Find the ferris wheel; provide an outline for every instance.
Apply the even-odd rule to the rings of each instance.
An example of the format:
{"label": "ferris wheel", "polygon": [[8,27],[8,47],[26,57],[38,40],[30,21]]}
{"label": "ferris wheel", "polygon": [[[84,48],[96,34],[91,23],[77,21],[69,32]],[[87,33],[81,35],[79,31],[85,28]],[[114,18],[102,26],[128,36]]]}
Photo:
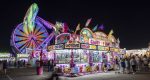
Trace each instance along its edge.
{"label": "ferris wheel", "polygon": [[[48,22],[37,16],[36,17],[38,10],[38,8],[36,4],[32,4],[28,10],[26,15],[24,19],[24,22],[19,24],[14,30],[12,33],[11,40],[11,45],[13,46],[13,50],[15,47],[15,52],[24,54],[25,52],[26,54],[26,49],[29,48],[35,50],[36,50],[42,47],[42,48],[46,48],[46,45],[51,41],[54,36],[54,28],[53,30],[54,25]],[[51,30],[48,33],[47,29]]]}

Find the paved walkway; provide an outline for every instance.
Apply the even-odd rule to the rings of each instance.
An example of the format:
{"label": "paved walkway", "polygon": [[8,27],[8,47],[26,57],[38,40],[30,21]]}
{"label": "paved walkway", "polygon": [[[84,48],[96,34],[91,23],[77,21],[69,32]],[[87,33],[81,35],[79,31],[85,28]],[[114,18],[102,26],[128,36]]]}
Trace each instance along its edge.
{"label": "paved walkway", "polygon": [[101,73],[93,74],[82,76],[70,78],[69,77],[65,77],[61,76],[60,79],[61,80],[150,80],[150,76],[149,78],[150,74],[150,72],[139,72],[133,75],[134,74],[126,74],[118,73],[120,74],[113,72],[110,72],[106,73]]}
{"label": "paved walkway", "polygon": [[51,72],[48,72],[47,69],[44,69],[44,71],[43,75],[37,75],[36,72],[36,68],[18,68],[20,69],[16,68],[10,68],[12,69],[8,69],[7,74],[6,76],[4,73],[0,72],[0,80],[43,80],[47,78],[51,77]]}
{"label": "paved walkway", "polygon": [[[121,74],[116,73],[113,71],[105,73],[99,73],[86,75],[77,77],[65,77],[61,76],[60,75],[59,80],[150,80],[149,77],[150,76],[150,72],[139,72],[134,75],[132,74],[123,74],[119,73]],[[0,74],[0,80],[49,80],[47,79],[51,77],[51,72],[47,72],[47,68],[44,69],[44,71],[43,75],[37,75],[36,73],[36,69],[34,68],[22,68],[18,69],[16,68],[12,68],[8,70],[7,75],[4,75],[1,71]]]}

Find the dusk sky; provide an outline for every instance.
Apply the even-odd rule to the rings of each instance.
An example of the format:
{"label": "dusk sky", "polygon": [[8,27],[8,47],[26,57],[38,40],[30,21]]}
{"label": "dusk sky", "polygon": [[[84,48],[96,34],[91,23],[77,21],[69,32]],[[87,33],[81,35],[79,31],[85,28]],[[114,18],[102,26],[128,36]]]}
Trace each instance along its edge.
{"label": "dusk sky", "polygon": [[0,28],[1,26],[0,33],[0,38],[1,36],[0,43],[0,51],[3,51],[10,50],[10,39],[13,29],[15,29],[16,25],[22,22],[26,12],[30,5],[34,2],[38,4],[39,10],[38,16],[39,16],[48,21],[52,23],[54,23],[57,21],[65,22],[68,23],[68,24],[71,29],[75,29],[78,23],[81,23],[82,28],[86,22],[87,18],[92,18],[92,21],[90,25],[91,30],[95,25],[99,24],[99,25],[103,24],[105,28],[104,29],[103,33],[104,31],[107,35],[112,28],[114,31],[114,35],[115,37],[120,39],[120,44],[121,48],[133,49],[142,48],[147,48],[150,41],[150,5],[138,2],[112,2],[102,1],[102,2],[98,0],[97,1],[91,0],[92,1],[84,0],[61,0],[61,3],[57,0],[51,1],[53,0],[6,0],[0,2]]}

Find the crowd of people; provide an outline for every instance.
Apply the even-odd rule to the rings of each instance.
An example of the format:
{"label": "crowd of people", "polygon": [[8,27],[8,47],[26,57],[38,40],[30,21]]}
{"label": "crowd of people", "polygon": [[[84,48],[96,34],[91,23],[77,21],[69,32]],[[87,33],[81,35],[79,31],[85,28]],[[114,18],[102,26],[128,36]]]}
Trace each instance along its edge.
{"label": "crowd of people", "polygon": [[7,73],[7,69],[11,67],[17,67],[15,68],[25,67],[26,65],[26,61],[24,60],[16,61],[18,62],[14,61],[13,61],[4,60],[0,61],[0,70],[2,73],[3,71],[5,75]]}
{"label": "crowd of people", "polygon": [[145,55],[144,56],[142,55],[131,55],[127,57],[123,57],[119,59],[120,58],[116,57],[115,62],[115,69],[117,73],[121,73],[119,72],[124,73],[130,74],[128,73],[130,73],[134,74],[139,71],[149,71],[150,69],[150,57],[149,57]]}

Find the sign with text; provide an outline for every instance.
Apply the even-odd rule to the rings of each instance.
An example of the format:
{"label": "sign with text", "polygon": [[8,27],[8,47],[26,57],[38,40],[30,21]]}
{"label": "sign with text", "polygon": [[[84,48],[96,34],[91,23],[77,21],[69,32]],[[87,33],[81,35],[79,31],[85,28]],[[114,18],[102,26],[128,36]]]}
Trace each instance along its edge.
{"label": "sign with text", "polygon": [[65,48],[80,48],[80,44],[65,44]]}
{"label": "sign with text", "polygon": [[60,45],[55,45],[54,49],[64,49],[64,45],[62,44],[58,44]]}
{"label": "sign with text", "polygon": [[110,51],[115,51],[115,48],[110,48]]}
{"label": "sign with text", "polygon": [[17,54],[17,57],[21,58],[22,56],[22,58],[29,57],[29,54]]}
{"label": "sign with text", "polygon": [[89,49],[93,49],[96,50],[96,45],[90,45]]}
{"label": "sign with text", "polygon": [[47,49],[50,51],[54,49],[54,45],[51,45],[50,47],[49,45]]}
{"label": "sign with text", "polygon": [[105,50],[103,46],[98,46],[98,50]]}
{"label": "sign with text", "polygon": [[93,39],[89,39],[89,44],[100,45],[100,41],[98,40]]}
{"label": "sign with text", "polygon": [[118,52],[121,51],[117,48],[110,48],[110,51]]}
{"label": "sign with text", "polygon": [[0,57],[6,58],[4,57],[10,57],[10,54],[0,54]]}
{"label": "sign with text", "polygon": [[89,49],[90,45],[89,47],[89,44],[81,44],[81,48],[85,49]]}
{"label": "sign with text", "polygon": [[98,50],[100,50],[109,51],[109,47],[102,46],[98,46]]}
{"label": "sign with text", "polygon": [[105,49],[105,51],[109,51],[109,47],[104,47]]}
{"label": "sign with text", "polygon": [[105,41],[101,40],[91,39],[89,39],[89,44],[98,45],[105,46]]}

